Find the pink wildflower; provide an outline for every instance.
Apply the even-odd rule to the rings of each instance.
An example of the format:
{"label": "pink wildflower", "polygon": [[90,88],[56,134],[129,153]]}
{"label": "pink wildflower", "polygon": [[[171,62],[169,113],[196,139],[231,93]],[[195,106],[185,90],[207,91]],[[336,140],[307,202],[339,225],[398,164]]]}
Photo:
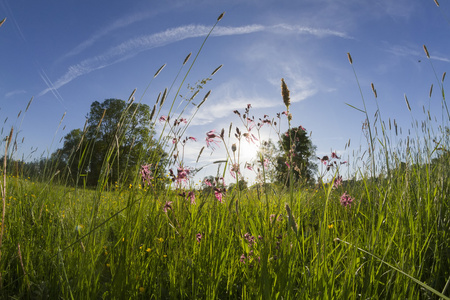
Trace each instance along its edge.
{"label": "pink wildflower", "polygon": [[345,192],[340,198],[340,202],[342,206],[346,207],[349,206],[349,208],[354,200],[354,198],[353,198]]}
{"label": "pink wildflower", "polygon": [[318,157],[319,160],[325,165],[327,165],[329,158],[329,157],[325,155],[326,156],[324,156],[321,158]]}
{"label": "pink wildflower", "polygon": [[150,167],[151,169],[151,164],[146,164],[148,165],[142,165],[141,168],[141,172],[140,170],[141,177],[143,181],[144,182],[148,184],[146,185],[150,185],[151,184],[151,180],[153,180],[152,173]]}
{"label": "pink wildflower", "polygon": [[333,184],[334,188],[338,188],[341,184],[342,186],[342,176],[338,176],[335,178],[334,185]]}
{"label": "pink wildflower", "polygon": [[190,199],[191,203],[191,204],[195,204],[195,193],[194,191],[190,191],[188,194],[188,198]]}
{"label": "pink wildflower", "polygon": [[190,174],[190,170],[187,168],[181,167],[181,166],[177,168],[177,175],[176,179],[180,184],[180,182],[184,182],[188,181],[188,175]]}
{"label": "pink wildflower", "polygon": [[207,147],[212,147],[210,148],[214,149],[213,144],[219,145],[218,144],[220,137],[219,135],[215,134],[215,130],[212,130],[206,133],[206,141]]}
{"label": "pink wildflower", "polygon": [[240,175],[239,166],[237,163],[235,164],[233,164],[231,170],[230,169],[230,173],[234,179],[235,177],[236,179],[236,174]]}
{"label": "pink wildflower", "polygon": [[163,209],[163,210],[166,214],[168,210],[172,210],[172,206],[170,205],[172,205],[172,201],[167,201],[164,206]]}
{"label": "pink wildflower", "polygon": [[223,198],[224,190],[218,188],[214,188],[214,192],[215,196],[220,203],[223,203]]}
{"label": "pink wildflower", "polygon": [[243,136],[246,138],[247,142],[255,144],[256,143],[254,142],[259,140],[252,134],[248,133],[244,133]]}
{"label": "pink wildflower", "polygon": [[246,257],[245,254],[242,254],[240,257],[240,262],[245,264]]}
{"label": "pink wildflower", "polygon": [[336,152],[332,152],[331,154],[331,158],[334,159],[339,159],[341,158],[337,156]]}
{"label": "pink wildflower", "polygon": [[202,234],[201,233],[197,233],[196,235],[196,239],[198,243],[200,243],[202,238]]}

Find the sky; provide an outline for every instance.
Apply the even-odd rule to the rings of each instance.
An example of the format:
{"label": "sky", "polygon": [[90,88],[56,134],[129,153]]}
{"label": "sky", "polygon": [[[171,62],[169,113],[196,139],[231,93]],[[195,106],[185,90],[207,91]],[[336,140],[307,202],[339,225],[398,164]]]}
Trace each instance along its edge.
{"label": "sky", "polygon": [[[281,95],[281,77],[286,81],[291,97],[292,127],[302,125],[310,135],[318,156],[328,155],[333,151],[349,162],[349,167],[356,166],[355,150],[361,154],[368,147],[362,127],[366,116],[352,106],[363,110],[365,102],[372,123],[378,104],[383,121],[394,120],[402,129],[403,137],[389,132],[394,146],[401,143],[413,119],[424,120],[423,105],[435,116],[441,117],[441,100],[438,89],[442,74],[450,67],[450,4],[442,0],[438,8],[434,0],[297,0],[241,0],[93,1],[58,1],[0,0],[0,20],[7,17],[0,29],[0,119],[3,123],[2,137],[7,136],[12,125],[17,135],[16,158],[30,160],[45,156],[62,146],[62,139],[70,130],[83,127],[92,102],[113,98],[127,100],[134,88],[136,100],[153,107],[159,92],[174,85],[159,117],[168,113],[171,102],[175,99],[174,117],[179,116],[183,106],[181,97],[175,97],[178,87],[182,96],[189,95],[188,87],[209,76],[218,66],[224,65],[199,92],[197,103],[211,90],[208,99],[196,113],[185,134],[194,137],[198,142],[189,142],[184,149],[185,167],[204,168],[197,176],[215,175],[218,166],[210,163],[224,158],[234,140],[204,150],[200,161],[195,163],[199,152],[205,144],[206,133],[211,130],[229,129],[231,123],[246,132],[234,110],[244,111],[248,104],[252,106],[250,114],[257,119],[267,115],[271,118],[286,110]],[[252,162],[261,140],[278,140],[277,132],[266,127],[262,128],[255,144],[241,141],[240,160],[243,176],[251,180],[255,176],[243,170],[244,162]],[[177,75],[187,54],[194,54],[180,73],[185,74],[221,12],[226,12],[208,38],[183,85]],[[188,105],[182,116],[188,118],[195,112],[195,105]],[[282,132],[287,129],[287,118],[282,118],[280,123]],[[167,65],[153,81],[154,74],[163,64]],[[435,87],[431,99],[429,95],[431,83]],[[424,53],[423,44],[428,48],[430,59]],[[26,105],[33,96],[33,101],[25,114]],[[411,111],[406,107],[405,94],[409,100]],[[371,82],[377,91],[377,100],[372,91]],[[347,53],[351,54],[353,65],[349,63]],[[157,131],[161,132],[161,124],[156,122]]]}

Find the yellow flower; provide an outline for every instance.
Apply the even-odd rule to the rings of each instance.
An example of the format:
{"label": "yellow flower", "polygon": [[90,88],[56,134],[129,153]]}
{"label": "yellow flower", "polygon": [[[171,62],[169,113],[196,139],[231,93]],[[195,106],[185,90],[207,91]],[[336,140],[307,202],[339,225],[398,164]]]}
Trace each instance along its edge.
{"label": "yellow flower", "polygon": [[146,251],[147,252],[151,252],[152,249],[151,248],[147,248]]}
{"label": "yellow flower", "polygon": [[145,288],[143,287],[139,287],[139,292],[143,293],[145,290]]}
{"label": "yellow flower", "polygon": [[168,256],[164,254],[163,257],[166,258]]}
{"label": "yellow flower", "polygon": [[333,229],[334,225],[332,224],[328,225],[329,230],[330,229]]}
{"label": "yellow flower", "polygon": [[158,240],[160,243],[164,242],[164,240],[161,236]]}

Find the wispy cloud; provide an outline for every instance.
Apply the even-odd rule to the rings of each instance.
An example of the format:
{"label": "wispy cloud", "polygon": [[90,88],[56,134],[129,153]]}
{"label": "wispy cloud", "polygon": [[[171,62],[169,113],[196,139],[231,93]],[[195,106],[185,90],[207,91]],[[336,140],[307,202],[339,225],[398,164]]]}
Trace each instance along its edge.
{"label": "wispy cloud", "polygon": [[[298,70],[300,69],[292,65],[288,65],[285,63],[280,63],[280,67],[283,75],[290,91],[291,103],[299,102],[308,98],[316,94],[317,93],[317,89],[311,78]],[[270,81],[275,86],[280,86],[281,83],[280,78],[271,78]]]}
{"label": "wispy cloud", "polygon": [[[411,56],[415,58],[420,57],[425,57],[425,53],[423,49],[423,46],[413,46],[395,45],[390,47],[386,50],[386,51],[391,53],[397,56]],[[435,55],[432,54],[434,53],[430,53],[430,59],[432,59],[445,62],[450,62],[450,58],[445,57],[440,55],[441,54]]]}
{"label": "wispy cloud", "polygon": [[267,99],[262,98],[242,97],[229,97],[231,96],[223,97],[219,96],[214,99],[218,99],[213,103],[203,106],[201,110],[199,110],[192,122],[191,125],[204,125],[208,124],[232,115],[234,110],[244,111],[243,110],[247,104],[252,104],[253,108],[258,108],[273,107],[274,105]]}
{"label": "wispy cloud", "polygon": [[57,61],[60,61],[72,56],[76,55],[82,52],[86,49],[94,44],[103,37],[116,30],[130,25],[134,23],[142,21],[149,18],[155,14],[146,12],[144,13],[137,13],[117,20],[108,26],[101,29],[96,32],[90,37],[86,40],[79,44],[69,52],[63,56]]}
{"label": "wispy cloud", "polygon": [[[276,107],[280,107],[280,112],[285,109],[281,97],[280,78],[271,78],[268,82],[280,91],[279,97],[279,101],[274,100],[273,94],[263,98],[259,95],[254,95],[250,92],[247,93],[245,88],[238,83],[232,81],[223,84],[213,92],[206,103],[197,113],[191,125],[205,125],[232,116],[234,110],[243,111],[247,104],[251,104],[253,109],[262,109]],[[317,90],[314,85],[311,79],[289,68],[283,68],[286,79],[289,84],[289,88],[291,92],[291,102],[294,103],[304,100],[316,94]]]}
{"label": "wispy cloud", "polygon": [[4,97],[7,98],[17,95],[26,93],[26,91],[24,90],[14,90],[12,91],[11,91],[5,94]]}
{"label": "wispy cloud", "polygon": [[[39,96],[43,95],[54,89],[58,89],[78,77],[128,59],[143,51],[191,38],[202,37],[206,36],[210,31],[210,27],[199,25],[188,25],[169,29],[155,34],[141,36],[124,42],[109,49],[105,52],[97,56],[86,59],[77,64],[70,66],[65,74],[53,83],[52,87],[48,87],[41,92]],[[312,34],[318,36],[330,35],[342,37],[346,37],[346,34],[324,29],[315,29],[311,28],[282,25],[270,26],[269,27],[262,25],[255,24],[251,25],[236,27],[225,27],[217,26],[211,36],[225,36],[249,34],[283,28],[289,32],[294,33],[303,33]]]}
{"label": "wispy cloud", "polygon": [[450,62],[450,59],[448,58],[437,56],[430,56],[431,59],[433,59],[445,62]]}
{"label": "wispy cloud", "polygon": [[414,56],[416,57],[425,55],[423,51],[420,51],[418,50],[419,48],[409,45],[410,46],[400,45],[392,45],[394,46],[390,46],[385,50],[388,52],[393,54],[397,56]]}
{"label": "wispy cloud", "polygon": [[291,34],[293,33],[302,34],[309,34],[318,37],[322,37],[333,36],[341,38],[352,39],[352,37],[347,34],[347,33],[339,31],[323,28],[316,28],[305,26],[294,25],[284,24],[277,24],[279,25],[272,26],[272,29],[277,31],[278,32],[283,32]]}

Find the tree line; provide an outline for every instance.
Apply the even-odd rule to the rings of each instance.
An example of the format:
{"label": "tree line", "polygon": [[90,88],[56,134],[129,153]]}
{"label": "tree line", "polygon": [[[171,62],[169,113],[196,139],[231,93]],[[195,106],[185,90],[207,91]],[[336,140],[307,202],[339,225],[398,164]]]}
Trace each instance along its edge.
{"label": "tree line", "polygon": [[[95,186],[107,183],[112,184],[118,182],[123,183],[134,182],[139,173],[139,169],[142,164],[147,164],[151,166],[151,170],[154,178],[159,178],[162,186],[168,183],[165,176],[168,167],[169,157],[162,147],[155,139],[155,131],[149,106],[145,104],[138,104],[118,99],[107,99],[102,102],[95,101],[91,104],[84,128],[74,129],[64,136],[63,145],[48,157],[30,162],[24,162],[16,161],[9,165],[11,172],[36,179],[55,176],[66,184],[73,185]],[[271,141],[263,141],[259,150],[254,164],[258,182],[285,185],[290,185],[290,179],[297,183],[314,183],[314,172],[317,166],[313,161],[315,147],[303,127],[299,126],[288,130],[283,134],[276,145]],[[247,182],[241,178],[238,184],[232,182],[230,188],[247,189]],[[288,176],[292,170],[293,177]],[[202,187],[207,190],[207,186]]]}

